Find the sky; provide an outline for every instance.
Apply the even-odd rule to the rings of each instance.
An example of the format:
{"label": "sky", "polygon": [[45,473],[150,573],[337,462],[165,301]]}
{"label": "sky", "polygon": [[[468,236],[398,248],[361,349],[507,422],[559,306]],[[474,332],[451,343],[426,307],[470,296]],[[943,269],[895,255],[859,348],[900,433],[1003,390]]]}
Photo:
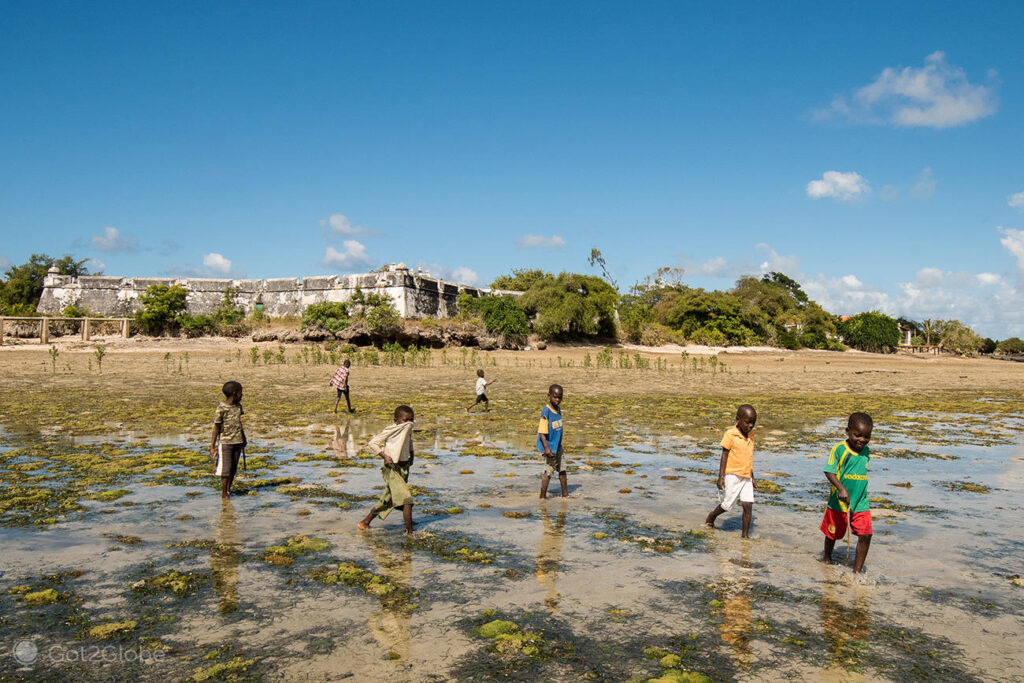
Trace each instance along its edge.
{"label": "sky", "polygon": [[995,339],[1024,334],[1024,64],[1018,44],[1024,3],[896,3],[478,2],[5,2],[0,39],[0,268],[26,261],[32,253],[73,254],[108,275],[261,278],[362,272],[397,261],[467,284],[484,285],[515,267],[590,273],[589,250],[599,248],[622,292],[661,266],[682,267],[687,285],[726,290],[743,274],[785,271],[833,314],[878,310],[915,319],[958,318]]}

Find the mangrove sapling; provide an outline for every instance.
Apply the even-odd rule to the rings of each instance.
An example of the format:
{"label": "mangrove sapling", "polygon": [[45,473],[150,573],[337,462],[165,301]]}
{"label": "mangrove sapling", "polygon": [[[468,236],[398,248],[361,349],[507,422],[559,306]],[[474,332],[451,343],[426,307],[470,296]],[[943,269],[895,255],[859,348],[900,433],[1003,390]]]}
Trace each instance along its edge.
{"label": "mangrove sapling", "polygon": [[107,352],[106,351],[105,347],[101,345],[97,345],[94,349],[94,354],[97,360],[97,365],[99,374],[102,374],[102,361]]}
{"label": "mangrove sapling", "polygon": [[59,350],[52,344],[48,352],[51,358],[52,372],[55,376],[55,368],[57,359],[59,355]]}

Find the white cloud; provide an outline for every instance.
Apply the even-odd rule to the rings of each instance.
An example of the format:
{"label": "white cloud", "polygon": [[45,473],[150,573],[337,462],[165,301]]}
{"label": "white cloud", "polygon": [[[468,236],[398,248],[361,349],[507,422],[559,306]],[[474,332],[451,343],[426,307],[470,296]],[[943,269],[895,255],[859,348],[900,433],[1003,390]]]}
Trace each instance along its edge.
{"label": "white cloud", "polygon": [[980,273],[976,275],[977,280],[980,285],[998,285],[1003,283],[1003,280],[1001,276],[997,274],[984,272],[986,273]]}
{"label": "white cloud", "polygon": [[208,253],[203,256],[203,265],[210,272],[217,275],[227,275],[231,273],[232,269],[232,261],[226,258],[222,255],[218,253]]}
{"label": "white cloud", "polygon": [[529,234],[522,237],[517,240],[517,245],[522,248],[560,248],[566,246],[566,241],[561,237],[557,235],[545,236]]}
{"label": "white cloud", "polygon": [[343,244],[345,251],[340,251],[332,246],[327,246],[321,264],[325,267],[353,268],[359,265],[364,265],[369,263],[370,259],[363,244],[355,240],[345,240]]}
{"label": "white cloud", "polygon": [[0,255],[0,270],[5,270],[11,266],[11,261],[2,255]]}
{"label": "white cloud", "polygon": [[938,129],[961,125],[992,115],[997,110],[997,101],[993,86],[976,85],[969,82],[964,69],[949,65],[943,52],[937,51],[927,56],[923,67],[885,68],[874,81],[850,94],[835,97],[828,107],[814,112],[813,118],[820,120],[842,119],[853,123],[886,124],[908,127],[929,127]]}
{"label": "white cloud", "polygon": [[105,263],[98,259],[90,258],[84,264],[88,269],[91,274],[98,274],[104,272],[107,267]]}
{"label": "white cloud", "polygon": [[349,219],[344,215],[340,213],[334,213],[326,219],[319,220],[319,223],[325,234],[329,236],[348,236],[362,234],[369,232],[366,228],[357,225],[353,225]]}
{"label": "white cloud", "polygon": [[897,186],[889,184],[882,187],[879,192],[879,196],[882,201],[889,202],[897,201],[900,197],[901,190]]}
{"label": "white cloud", "polygon": [[929,198],[934,194],[936,187],[936,182],[932,175],[932,171],[930,167],[925,167],[921,172],[916,183],[912,187],[910,191],[911,196],[918,199],[925,199]]}
{"label": "white cloud", "polygon": [[945,278],[945,273],[937,268],[927,267],[919,270],[916,275],[915,284],[922,289],[934,288],[942,285]]}
{"label": "white cloud", "polygon": [[105,226],[101,234],[93,235],[90,240],[93,246],[103,252],[137,251],[138,247],[137,239],[133,236],[126,236],[122,237],[119,230],[115,227],[109,226]]}
{"label": "white cloud", "polygon": [[799,268],[799,259],[795,256],[784,256],[779,254],[771,247],[765,243],[760,243],[756,246],[757,250],[765,254],[767,258],[760,265],[760,270],[763,274],[771,272],[780,272],[788,275],[792,273],[797,273]]}
{"label": "white cloud", "polygon": [[864,178],[855,172],[827,171],[823,173],[822,179],[810,181],[806,187],[806,194],[813,199],[817,199],[829,197],[839,201],[848,202],[861,198],[871,191]]}
{"label": "white cloud", "polygon": [[425,269],[425,273],[430,276],[457,283],[474,286],[480,286],[481,280],[477,272],[465,266],[461,266],[453,268],[440,264],[432,263]]}
{"label": "white cloud", "polygon": [[1024,192],[1020,192],[1012,195],[1008,198],[1008,205],[1014,208],[1024,211]]}
{"label": "white cloud", "polygon": [[894,308],[889,295],[878,288],[865,284],[853,274],[848,274],[838,278],[830,278],[820,273],[816,278],[805,280],[797,277],[808,296],[823,306],[827,311],[841,315],[855,314],[863,311],[878,310],[891,314]]}
{"label": "white cloud", "polygon": [[732,275],[734,272],[724,257],[715,257],[701,262],[688,260],[680,257],[679,261],[686,274],[699,276],[714,277],[726,277]]}

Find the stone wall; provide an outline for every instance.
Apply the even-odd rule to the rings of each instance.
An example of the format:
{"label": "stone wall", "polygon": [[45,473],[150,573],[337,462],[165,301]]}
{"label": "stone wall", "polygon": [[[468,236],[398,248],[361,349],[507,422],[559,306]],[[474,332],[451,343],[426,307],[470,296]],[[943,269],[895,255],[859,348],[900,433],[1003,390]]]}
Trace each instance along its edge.
{"label": "stone wall", "polygon": [[411,271],[401,263],[375,273],[255,280],[188,278],[128,278],[104,276],[65,276],[52,272],[46,276],[43,293],[37,311],[54,315],[71,305],[103,316],[130,316],[142,308],[140,297],[153,284],[170,285],[179,284],[187,290],[187,309],[190,314],[212,314],[219,306],[227,289],[235,288],[235,304],[249,314],[260,304],[264,313],[272,317],[300,315],[307,306],[325,301],[348,302],[358,287],[364,294],[376,293],[388,296],[401,316],[407,318],[429,317],[446,318],[456,315],[458,293],[465,291],[476,298],[487,290],[437,279],[422,271]]}

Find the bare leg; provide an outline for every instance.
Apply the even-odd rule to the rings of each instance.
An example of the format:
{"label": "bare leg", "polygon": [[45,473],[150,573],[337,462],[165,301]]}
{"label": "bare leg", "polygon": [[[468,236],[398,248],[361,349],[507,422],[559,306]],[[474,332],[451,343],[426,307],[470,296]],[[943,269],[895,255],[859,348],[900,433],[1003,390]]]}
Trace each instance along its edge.
{"label": "bare leg", "polygon": [[710,511],[705,520],[705,525],[709,526],[713,528],[715,519],[726,511],[718,504],[712,511]]}
{"label": "bare leg", "polygon": [[350,402],[350,398],[349,391],[345,389],[344,394],[349,414],[355,412],[352,407]]}
{"label": "bare leg", "polygon": [[412,506],[411,504],[406,504],[403,508],[403,519],[407,535],[413,535]]}
{"label": "bare leg", "polygon": [[366,517],[357,524],[357,526],[360,530],[364,530],[368,529],[372,520],[376,517],[376,513],[370,512]]}
{"label": "bare leg", "polygon": [[230,498],[230,490],[232,482],[232,477],[221,477],[221,494],[222,498]]}
{"label": "bare leg", "polygon": [[340,396],[336,397],[336,401],[333,412],[336,414],[340,403]]}
{"label": "bare leg", "polygon": [[868,535],[858,536],[858,543],[856,549],[853,571],[855,573],[861,573],[868,551],[872,536]]}
{"label": "bare leg", "polygon": [[550,481],[550,475],[544,473],[542,480],[540,495],[540,499],[547,499],[547,494],[548,488]]}
{"label": "bare leg", "polygon": [[559,480],[561,491],[561,495],[563,498],[568,497],[567,478],[567,472],[559,472]]}
{"label": "bare leg", "polygon": [[741,538],[749,538],[749,531],[752,515],[752,503],[741,503],[742,507],[742,523]]}
{"label": "bare leg", "polygon": [[832,563],[832,555],[835,545],[836,541],[826,536],[824,543],[824,547],[822,561],[826,563]]}
{"label": "bare leg", "polygon": [[489,403],[488,401],[484,401],[484,410],[485,412],[489,412]]}

